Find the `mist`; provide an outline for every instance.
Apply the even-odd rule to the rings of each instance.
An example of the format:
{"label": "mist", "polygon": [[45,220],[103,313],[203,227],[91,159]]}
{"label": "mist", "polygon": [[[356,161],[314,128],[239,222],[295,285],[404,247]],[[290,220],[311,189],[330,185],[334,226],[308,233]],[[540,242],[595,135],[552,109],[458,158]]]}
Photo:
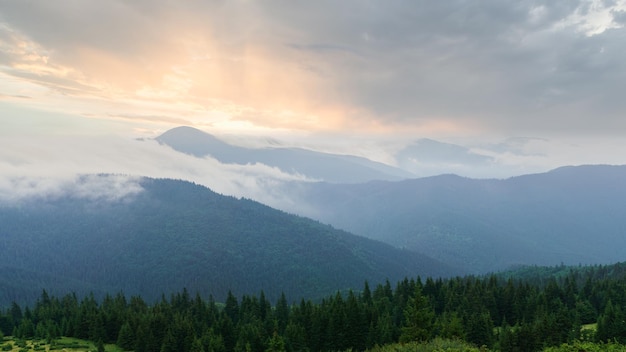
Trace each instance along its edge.
{"label": "mist", "polygon": [[278,169],[259,164],[247,165],[227,165],[209,157],[199,158],[177,152],[152,140],[135,140],[112,136],[87,137],[65,136],[40,136],[36,139],[5,137],[0,140],[0,200],[5,203],[34,198],[50,198],[66,196],[109,201],[117,201],[141,192],[140,177],[180,179],[203,185],[220,194],[253,199],[276,207],[287,208],[293,203],[281,193],[279,185],[287,181],[310,181],[304,176],[283,173]]}

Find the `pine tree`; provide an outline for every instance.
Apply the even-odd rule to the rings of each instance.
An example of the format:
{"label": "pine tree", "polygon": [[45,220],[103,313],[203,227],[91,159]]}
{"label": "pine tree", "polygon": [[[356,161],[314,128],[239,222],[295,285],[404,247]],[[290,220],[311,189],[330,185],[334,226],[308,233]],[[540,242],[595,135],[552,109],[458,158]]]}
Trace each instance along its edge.
{"label": "pine tree", "polygon": [[224,346],[227,351],[232,351],[235,347],[237,341],[237,337],[236,333],[235,326],[229,316],[223,313],[218,324],[219,336],[222,336]]}
{"label": "pine tree", "polygon": [[371,293],[368,281],[365,281],[363,291],[361,295],[361,298],[363,302],[366,306],[370,306],[372,303],[372,293]]}
{"label": "pine tree", "polygon": [[405,321],[400,338],[400,342],[423,341],[428,340],[431,336],[433,326],[433,322],[435,314],[426,297],[422,295],[420,287],[417,285],[413,296],[409,298],[407,306],[404,312]]}
{"label": "pine tree", "polygon": [[306,333],[305,329],[301,325],[291,322],[286,326],[284,334],[285,342],[286,349],[290,351],[302,351],[306,350],[307,343],[306,342]]}
{"label": "pine tree", "polygon": [[282,292],[280,297],[276,304],[275,310],[275,314],[278,325],[278,332],[282,334],[286,328],[289,318],[289,307],[284,292]]}
{"label": "pine tree", "polygon": [[268,342],[267,347],[265,351],[268,352],[285,352],[286,350],[285,346],[285,342],[283,338],[275,332]]}
{"label": "pine tree", "polygon": [[602,342],[609,341],[613,339],[620,343],[626,343],[626,316],[621,309],[619,305],[613,304],[612,300],[609,300],[603,313],[598,320],[597,331],[597,339]]}
{"label": "pine tree", "polygon": [[223,337],[221,335],[214,333],[216,332],[212,329],[205,333],[202,337],[202,341],[204,348],[205,352],[226,352],[226,348]]}
{"label": "pine tree", "polygon": [[16,325],[19,324],[23,316],[22,310],[20,306],[15,302],[12,302],[10,311],[10,315],[14,324]]}
{"label": "pine tree", "polygon": [[369,342],[370,345],[383,345],[388,344],[394,341],[394,327],[392,317],[388,311],[384,311],[383,313],[378,315],[378,317],[374,326],[373,338]]}
{"label": "pine tree", "polygon": [[21,319],[20,323],[16,328],[16,333],[14,333],[15,336],[23,339],[30,338],[34,337],[35,333],[35,326],[31,320],[30,318],[25,317]]}
{"label": "pine tree", "polygon": [[358,351],[365,350],[367,339],[367,327],[361,307],[355,295],[352,290],[350,290],[345,304],[346,326],[346,339],[347,347]]}
{"label": "pine tree", "polygon": [[193,342],[189,351],[192,352],[205,352],[202,342],[200,339],[196,338]]}
{"label": "pine tree", "polygon": [[132,350],[134,347],[135,339],[134,334],[132,328],[128,322],[125,322],[120,329],[117,341],[117,345],[125,350]]}
{"label": "pine tree", "polygon": [[454,339],[464,339],[465,335],[463,324],[462,320],[456,312],[448,313],[450,312],[446,312],[438,317],[436,324],[438,328],[438,336],[445,338]]}
{"label": "pine tree", "polygon": [[92,318],[89,325],[89,339],[93,341],[97,341],[106,339],[106,331],[103,317],[101,311],[97,311],[92,314]]}
{"label": "pine tree", "polygon": [[486,310],[472,314],[467,318],[466,331],[466,340],[479,346],[485,345],[487,346],[491,346],[493,342],[493,322],[488,312]]}
{"label": "pine tree", "polygon": [[497,351],[498,350],[503,351],[515,351],[515,339],[512,330],[512,328],[506,323],[499,328]]}
{"label": "pine tree", "polygon": [[160,351],[163,352],[176,352],[178,351],[177,346],[177,338],[173,329],[168,329],[163,340]]}
{"label": "pine tree", "polygon": [[225,304],[224,311],[228,317],[229,317],[233,324],[237,325],[239,318],[239,306],[238,302],[236,298],[232,293],[230,290],[227,295],[227,298]]}

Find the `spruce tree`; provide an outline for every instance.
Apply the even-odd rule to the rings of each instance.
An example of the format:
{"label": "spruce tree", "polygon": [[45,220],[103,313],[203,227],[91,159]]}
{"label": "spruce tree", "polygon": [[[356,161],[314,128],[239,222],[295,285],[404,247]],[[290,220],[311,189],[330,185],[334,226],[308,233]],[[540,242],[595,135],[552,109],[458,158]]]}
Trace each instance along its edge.
{"label": "spruce tree", "polygon": [[286,352],[285,343],[283,338],[275,332],[268,342],[267,347],[265,351],[268,352]]}
{"label": "spruce tree", "polygon": [[278,332],[282,334],[286,328],[289,318],[289,313],[290,313],[288,304],[284,292],[282,292],[280,297],[276,304],[275,311],[275,315],[278,325]]}
{"label": "spruce tree", "polygon": [[609,300],[603,313],[598,320],[597,331],[597,339],[602,342],[610,341],[614,339],[620,343],[626,343],[626,316],[622,311],[619,305],[613,304],[612,300]]}
{"label": "spruce tree", "polygon": [[133,333],[132,328],[128,322],[125,322],[120,329],[117,341],[117,345],[125,350],[131,350],[134,348],[135,338]]}
{"label": "spruce tree", "polygon": [[307,336],[305,329],[301,325],[291,322],[286,326],[284,335],[285,341],[286,349],[290,351],[303,351],[307,349]]}
{"label": "spruce tree", "polygon": [[229,317],[233,324],[237,325],[239,318],[239,306],[238,302],[236,298],[232,293],[230,290],[227,295],[227,298],[225,304],[224,311],[228,317]]}
{"label": "spruce tree", "polygon": [[204,348],[200,339],[196,338],[193,342],[189,351],[192,352],[205,352]]}
{"label": "spruce tree", "polygon": [[415,289],[414,295],[410,297],[404,313],[405,319],[405,323],[402,328],[402,332],[400,336],[400,342],[404,343],[414,341],[427,341],[431,336],[433,322],[435,314],[426,297],[422,295],[420,286],[418,285]]}

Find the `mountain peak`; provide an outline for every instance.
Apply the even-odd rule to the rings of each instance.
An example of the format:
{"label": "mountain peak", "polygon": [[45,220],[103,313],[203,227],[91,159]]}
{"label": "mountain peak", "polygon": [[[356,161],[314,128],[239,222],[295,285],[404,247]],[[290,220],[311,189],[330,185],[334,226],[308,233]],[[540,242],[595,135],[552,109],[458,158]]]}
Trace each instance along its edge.
{"label": "mountain peak", "polygon": [[261,164],[277,168],[286,173],[302,175],[310,179],[330,182],[349,183],[367,182],[373,180],[397,180],[414,176],[410,173],[390,165],[379,163],[362,157],[325,153],[307,149],[283,147],[277,140],[271,140],[275,147],[269,148],[245,148],[229,144],[207,133],[192,127],[182,126],[170,130],[155,139],[160,143],[166,145],[177,151],[199,157],[205,157],[209,155],[222,163],[243,165],[250,164]]}
{"label": "mountain peak", "polygon": [[180,126],[168,130],[159,136],[155,138],[158,141],[184,140],[199,141],[205,141],[211,139],[218,140],[216,137],[208,133],[193,127],[187,126]]}
{"label": "mountain peak", "polygon": [[214,156],[219,153],[231,151],[238,148],[226,143],[208,133],[192,127],[186,126],[180,126],[167,131],[154,139],[160,143],[169,146],[175,150],[198,157],[204,157],[208,155]]}

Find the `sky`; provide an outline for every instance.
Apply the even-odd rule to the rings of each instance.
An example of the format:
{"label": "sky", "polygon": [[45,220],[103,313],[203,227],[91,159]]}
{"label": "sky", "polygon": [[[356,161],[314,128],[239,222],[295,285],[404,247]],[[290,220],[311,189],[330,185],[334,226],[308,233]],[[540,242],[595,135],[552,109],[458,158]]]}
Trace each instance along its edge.
{"label": "sky", "polygon": [[[626,163],[626,100],[623,93],[626,85],[626,0],[568,0],[400,1],[188,0],[83,1],[77,0],[5,0],[0,2],[0,163],[0,175],[49,175],[79,172],[117,172],[155,176],[183,176],[184,164],[170,174],[145,161],[182,163],[149,141],[140,144],[135,138],[150,139],[175,126],[188,125],[228,139],[247,142],[266,137],[321,150],[361,155],[392,164],[394,153],[422,137],[461,145],[490,157],[493,165],[478,170],[450,165],[448,170],[474,177],[502,177],[572,164]],[[223,165],[213,165],[229,173],[236,171]],[[259,173],[275,175],[277,170],[262,169]],[[431,171],[446,172],[446,164]]]}

